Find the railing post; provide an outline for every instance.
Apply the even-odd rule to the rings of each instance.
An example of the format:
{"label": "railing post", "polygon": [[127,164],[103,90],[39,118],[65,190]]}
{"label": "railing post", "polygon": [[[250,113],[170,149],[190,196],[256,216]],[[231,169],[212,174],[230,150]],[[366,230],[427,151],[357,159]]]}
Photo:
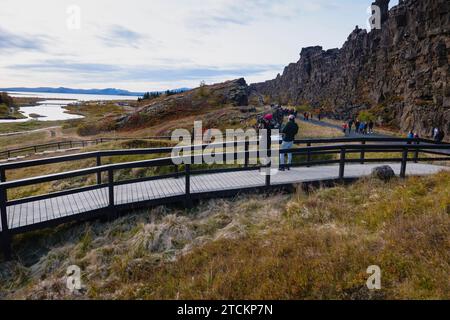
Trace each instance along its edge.
{"label": "railing post", "polygon": [[245,156],[245,167],[246,169],[249,165],[249,163],[250,154],[249,147],[250,143],[246,138],[245,143],[245,150],[244,148]]}
{"label": "railing post", "polygon": [[179,169],[178,165],[176,165],[174,166],[175,170],[175,178],[178,179],[179,177]]}
{"label": "railing post", "polygon": [[[419,150],[418,147],[415,151],[414,158],[414,163],[418,163],[419,155]],[[418,140],[417,139],[416,145],[420,145],[420,141]]]}
{"label": "railing post", "polygon": [[[308,165],[311,163],[311,152],[312,151],[308,150],[307,155],[307,164],[308,164],[307,166],[308,168],[312,166]],[[307,146],[308,148],[312,146],[312,144],[311,143],[307,143]]]}
{"label": "railing post", "polygon": [[265,184],[266,188],[269,188],[271,184],[271,173],[272,151],[271,146],[272,148],[271,133],[269,129],[269,131],[267,145],[267,152],[268,160],[267,158],[268,163],[266,165],[266,171]]}
{"label": "railing post", "polygon": [[405,178],[406,176],[406,171],[408,156],[408,148],[404,148],[403,154],[402,157],[401,167],[400,172],[400,176],[401,178]]}
{"label": "railing post", "polygon": [[[98,172],[97,173],[97,183],[99,186],[102,182],[102,172],[100,171]],[[96,166],[99,167],[102,165],[101,158],[100,154],[99,156],[98,154],[96,157]]]}
{"label": "railing post", "polygon": [[191,168],[190,164],[185,164],[185,207],[188,208],[192,208],[193,204],[192,203],[191,194],[190,175]]}
{"label": "railing post", "polygon": [[[365,152],[364,148],[361,152],[360,158],[361,162],[359,163],[364,164],[365,164]],[[365,144],[366,146],[366,142],[364,139],[362,142],[363,147]]]}
{"label": "railing post", "polygon": [[345,170],[346,155],[346,151],[345,148],[342,148],[340,153],[340,157],[339,174],[339,178],[341,181],[342,182],[344,180]]}
{"label": "railing post", "polygon": [[266,168],[266,175],[265,184],[266,188],[269,188],[271,185],[271,160],[269,160],[269,162],[266,166],[267,170]]}
{"label": "railing post", "polygon": [[0,214],[2,230],[1,237],[2,246],[4,257],[7,261],[11,260],[12,255],[11,244],[11,237],[8,224],[7,213],[7,192],[4,187],[0,187]]}
{"label": "railing post", "polygon": [[116,215],[115,208],[114,187],[114,172],[112,169],[108,169],[108,188],[109,198],[108,217],[109,219],[113,219]]}

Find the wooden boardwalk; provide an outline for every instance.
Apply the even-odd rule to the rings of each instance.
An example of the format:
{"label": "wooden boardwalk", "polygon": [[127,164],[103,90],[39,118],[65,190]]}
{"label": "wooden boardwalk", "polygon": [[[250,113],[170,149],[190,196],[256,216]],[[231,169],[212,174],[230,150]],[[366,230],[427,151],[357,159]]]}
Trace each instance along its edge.
{"label": "wooden boardwalk", "polygon": [[[104,187],[99,189],[80,192],[74,194],[59,196],[47,199],[8,206],[7,211],[8,225],[12,233],[16,229],[86,213],[94,212],[98,210],[108,208],[109,204],[108,188]],[[168,178],[143,182],[119,185],[114,187],[114,204],[117,206],[143,203],[167,199],[184,198],[186,188],[186,180],[182,174],[179,178]],[[196,175],[191,175],[190,186],[190,191],[192,195],[208,193],[221,193],[225,191],[236,191],[264,187],[266,177],[257,170],[251,171],[235,171],[220,173]],[[339,166],[333,165],[329,166],[319,166],[307,168],[294,168],[290,171],[280,172],[271,177],[271,185],[276,186],[294,185],[306,182],[331,180],[339,178]],[[350,164],[345,167],[345,178],[357,178],[366,176],[371,174],[373,168],[383,164]],[[450,167],[446,167],[427,164],[416,164],[410,163],[407,168],[407,175],[425,175],[437,173],[443,170],[450,170]],[[396,174],[400,174],[400,164],[386,163],[393,168]]]}

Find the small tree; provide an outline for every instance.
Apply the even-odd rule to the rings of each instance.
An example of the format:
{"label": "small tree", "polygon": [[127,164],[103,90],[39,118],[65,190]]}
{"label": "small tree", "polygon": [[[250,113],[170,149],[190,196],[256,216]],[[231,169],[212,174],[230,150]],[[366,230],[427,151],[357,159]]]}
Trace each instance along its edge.
{"label": "small tree", "polygon": [[360,121],[368,122],[369,121],[374,121],[376,120],[376,116],[371,113],[370,111],[365,110],[360,112],[358,117]]}

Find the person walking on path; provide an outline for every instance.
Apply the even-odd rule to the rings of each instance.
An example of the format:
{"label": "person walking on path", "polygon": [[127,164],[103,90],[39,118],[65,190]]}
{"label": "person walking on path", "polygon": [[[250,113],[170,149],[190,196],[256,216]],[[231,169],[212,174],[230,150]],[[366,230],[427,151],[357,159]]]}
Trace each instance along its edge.
{"label": "person walking on path", "polygon": [[342,126],[343,133],[346,135],[347,135],[347,130],[349,127],[347,123],[345,121]]}
{"label": "person walking on path", "polygon": [[[281,146],[281,150],[288,150],[293,148],[295,137],[298,134],[299,128],[295,120],[295,116],[291,115],[288,122],[281,132],[283,137],[283,141]],[[285,169],[290,170],[290,166],[292,163],[292,153],[288,153],[288,161],[286,166],[285,163],[285,158],[286,154],[281,152],[280,157],[280,170],[285,172]]]}
{"label": "person walking on path", "polygon": [[348,123],[348,128],[349,134],[351,134],[353,125],[354,123],[353,119],[350,119]]}
{"label": "person walking on path", "polygon": [[359,133],[364,135],[365,133],[366,124],[363,122],[361,122],[359,128]]}
{"label": "person walking on path", "polygon": [[419,142],[420,136],[418,132],[415,132],[414,135],[414,139],[417,141],[415,142],[417,145],[421,143]]}
{"label": "person walking on path", "polygon": [[[408,133],[407,138],[408,139],[413,140],[414,138],[414,133],[412,130]],[[412,144],[412,142],[410,141],[408,141],[407,144]]]}
{"label": "person walking on path", "polygon": [[369,134],[373,134],[374,132],[373,133],[374,126],[374,122],[371,120],[370,120],[368,125],[369,129]]}
{"label": "person walking on path", "polygon": [[355,123],[355,129],[356,133],[359,133],[360,131],[360,127],[361,123],[358,118]]}

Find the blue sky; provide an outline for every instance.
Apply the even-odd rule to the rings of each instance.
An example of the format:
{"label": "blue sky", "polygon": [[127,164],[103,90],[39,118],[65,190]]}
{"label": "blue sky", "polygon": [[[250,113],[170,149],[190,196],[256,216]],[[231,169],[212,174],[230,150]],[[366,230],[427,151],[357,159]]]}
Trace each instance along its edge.
{"label": "blue sky", "polygon": [[[365,27],[368,16],[366,10],[372,1],[364,0],[153,0],[148,1],[136,0],[121,1],[117,0],[3,0],[0,15],[0,87],[23,86],[63,86],[79,88],[95,88],[114,87],[137,91],[196,86],[202,81],[213,83],[244,76],[250,83],[274,78],[288,63],[298,61],[301,47],[319,45],[327,49],[341,46],[355,26]],[[66,11],[73,5],[80,9],[80,28],[68,28],[67,21],[72,17],[73,11]]]}

